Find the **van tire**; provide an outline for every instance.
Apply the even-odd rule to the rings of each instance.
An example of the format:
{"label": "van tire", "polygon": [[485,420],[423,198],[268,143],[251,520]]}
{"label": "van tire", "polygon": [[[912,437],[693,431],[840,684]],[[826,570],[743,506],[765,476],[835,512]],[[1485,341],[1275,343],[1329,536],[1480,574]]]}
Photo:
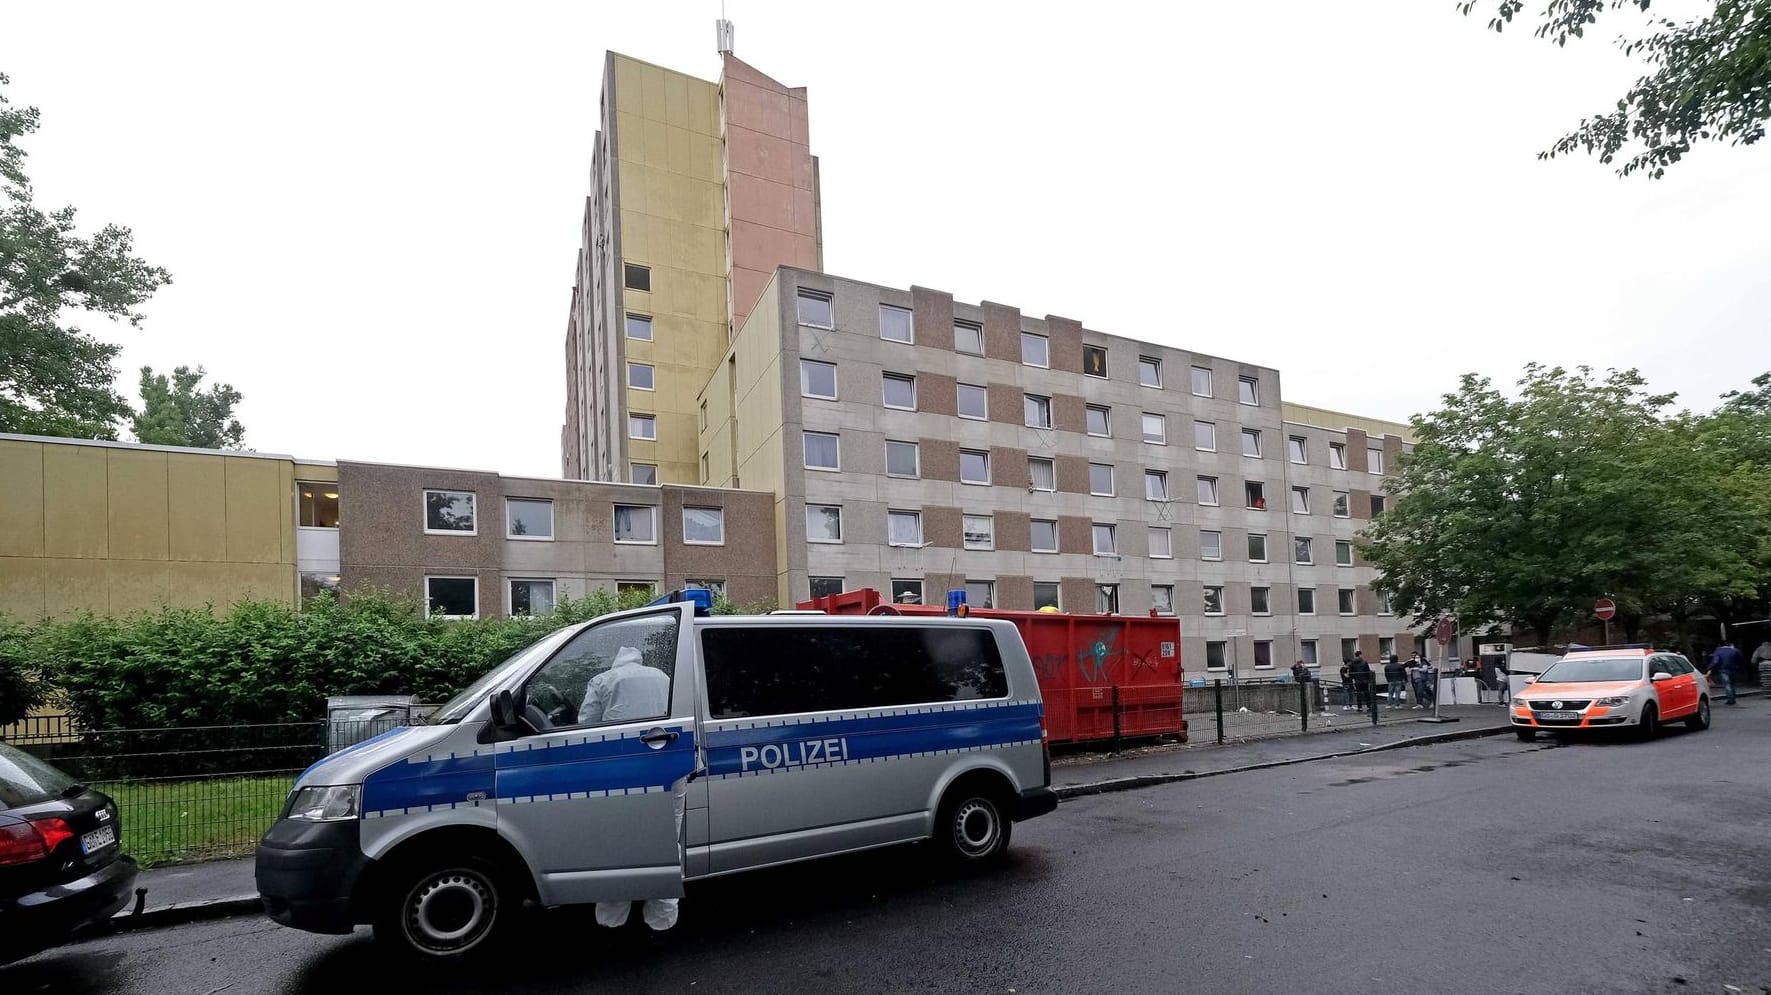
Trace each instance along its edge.
{"label": "van tire", "polygon": [[1701,731],[1709,728],[1711,723],[1711,708],[1709,699],[1707,695],[1702,695],[1698,707],[1690,717],[1685,720],[1688,727],[1695,731]]}
{"label": "van tire", "polygon": [[485,857],[419,853],[389,870],[373,911],[373,930],[376,940],[412,961],[437,965],[450,965],[472,961],[498,947],[521,906],[521,895],[504,867]]}
{"label": "van tire", "polygon": [[956,867],[975,867],[999,862],[1006,853],[1012,833],[1012,822],[1002,791],[983,778],[970,778],[963,780],[948,790],[937,812],[934,841],[945,861]]}

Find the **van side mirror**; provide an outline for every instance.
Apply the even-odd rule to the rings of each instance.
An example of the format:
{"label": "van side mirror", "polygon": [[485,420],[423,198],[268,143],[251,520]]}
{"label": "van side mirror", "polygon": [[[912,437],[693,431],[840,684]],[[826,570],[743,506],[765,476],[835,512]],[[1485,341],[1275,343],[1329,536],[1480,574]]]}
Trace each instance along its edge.
{"label": "van side mirror", "polygon": [[507,689],[499,692],[494,696],[491,702],[492,723],[499,731],[517,731],[518,726],[516,705],[513,692]]}

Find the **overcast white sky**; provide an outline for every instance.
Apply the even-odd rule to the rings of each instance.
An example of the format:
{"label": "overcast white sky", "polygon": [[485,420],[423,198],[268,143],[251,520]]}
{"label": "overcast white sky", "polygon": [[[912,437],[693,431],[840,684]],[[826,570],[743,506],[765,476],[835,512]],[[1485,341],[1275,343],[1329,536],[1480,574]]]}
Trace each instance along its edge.
{"label": "overcast white sky", "polygon": [[[1287,399],[1400,420],[1431,405],[1467,370],[1510,383],[1524,362],[1636,366],[1693,407],[1771,367],[1771,141],[1756,148],[1705,147],[1661,181],[1623,180],[1592,158],[1538,162],[1534,155],[1580,118],[1613,102],[1638,69],[1601,36],[1562,51],[1517,31],[1498,37],[1444,0],[1187,4],[901,2],[882,6],[729,0],[739,56],[788,84],[809,86],[813,150],[821,159],[827,269],[845,276],[1078,318],[1090,327],[1280,367]],[[12,4],[0,54],[12,100],[41,107],[44,127],[26,143],[40,206],[75,203],[88,230],[108,220],[134,227],[141,254],[174,273],[139,331],[96,323],[93,332],[122,341],[125,393],[133,397],[137,366],[201,365],[243,391],[247,444],[261,451],[558,475],[564,332],[605,48],[712,78],[717,0],[641,3]]]}

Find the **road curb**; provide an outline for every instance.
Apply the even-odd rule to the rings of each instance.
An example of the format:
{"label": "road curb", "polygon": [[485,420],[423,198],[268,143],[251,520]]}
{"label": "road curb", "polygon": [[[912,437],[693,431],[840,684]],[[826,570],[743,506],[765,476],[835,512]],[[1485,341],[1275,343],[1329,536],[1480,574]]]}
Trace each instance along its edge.
{"label": "road curb", "polygon": [[1271,769],[1324,760],[1343,758],[1399,749],[1499,735],[1512,731],[1510,725],[1472,728],[1405,739],[1390,743],[1331,753],[1255,763],[1217,770],[1128,776],[1059,787],[1055,789],[1060,801],[1100,794],[1139,789],[1212,777]]}
{"label": "road curb", "polygon": [[247,896],[240,896],[170,904],[137,912],[128,911],[117,913],[107,924],[93,928],[95,933],[110,933],[175,926],[202,921],[261,913],[264,909],[257,893]]}

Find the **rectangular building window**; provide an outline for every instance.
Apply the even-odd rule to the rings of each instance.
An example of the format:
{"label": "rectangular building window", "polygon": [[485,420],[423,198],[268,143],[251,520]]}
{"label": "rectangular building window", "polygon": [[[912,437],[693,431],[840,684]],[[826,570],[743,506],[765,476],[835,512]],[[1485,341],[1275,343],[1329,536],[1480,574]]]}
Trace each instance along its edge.
{"label": "rectangular building window", "polygon": [[1197,451],[1216,452],[1215,424],[1207,421],[1195,421],[1194,425],[1195,433],[1195,447]]}
{"label": "rectangular building window", "polygon": [[1337,566],[1353,566],[1353,544],[1349,541],[1337,540],[1335,544],[1335,557]]}
{"label": "rectangular building window", "polygon": [[1051,401],[1049,397],[1031,394],[1024,394],[1024,424],[1028,427],[1043,429],[1050,429],[1052,425]]}
{"label": "rectangular building window", "polygon": [[1384,452],[1382,447],[1368,447],[1368,473],[1380,475],[1384,473]]}
{"label": "rectangular building window", "polygon": [[699,403],[700,428],[703,430],[707,429],[709,424],[707,402],[704,400]]}
{"label": "rectangular building window", "polygon": [[509,583],[509,614],[513,616],[546,616],[554,611],[556,599],[556,585],[553,579],[512,579]]}
{"label": "rectangular building window", "polygon": [[916,410],[917,405],[916,390],[916,381],[914,376],[894,373],[883,373],[882,378],[882,402],[885,407],[903,410]]}
{"label": "rectangular building window", "polygon": [[1116,493],[1114,483],[1113,468],[1111,464],[1089,463],[1089,471],[1090,493],[1097,496],[1112,496]]}
{"label": "rectangular building window", "polygon": [[654,368],[648,364],[629,362],[627,366],[628,374],[628,386],[631,388],[650,391],[655,389],[655,377]]}
{"label": "rectangular building window", "polygon": [[300,605],[306,606],[315,599],[324,596],[336,599],[340,593],[341,575],[322,572],[300,572],[298,580]]}
{"label": "rectangular building window", "polygon": [[891,584],[891,601],[896,604],[904,604],[919,605],[924,603],[924,582],[920,579],[892,579]]}
{"label": "rectangular building window", "polygon": [[1043,581],[1035,581],[1033,586],[1034,592],[1034,609],[1036,610],[1047,607],[1060,608],[1060,586],[1059,582]]}
{"label": "rectangular building window", "polygon": [[473,619],[478,617],[478,606],[477,577],[426,576],[425,580],[426,590],[426,613],[429,617],[451,619]]}
{"label": "rectangular building window", "polygon": [[1172,533],[1169,527],[1149,527],[1148,532],[1148,539],[1149,557],[1167,559],[1172,558]]}
{"label": "rectangular building window", "polygon": [[844,589],[844,578],[840,576],[811,576],[809,580],[809,596],[813,598],[830,596],[842,593]]}
{"label": "rectangular building window", "polygon": [[1386,501],[1385,496],[1374,494],[1369,497],[1371,518],[1375,518],[1384,513],[1386,506]]}
{"label": "rectangular building window", "polygon": [[1300,651],[1300,658],[1307,667],[1315,668],[1319,666],[1318,643],[1317,639],[1305,639],[1300,641],[1299,647]]}
{"label": "rectangular building window", "polygon": [[709,455],[706,451],[700,454],[700,482],[704,484],[709,482],[710,478],[710,464]]}
{"label": "rectangular building window", "polygon": [[1386,661],[1394,653],[1395,645],[1395,641],[1393,637],[1379,637],[1378,641],[1379,647],[1379,661]]}
{"label": "rectangular building window", "polygon": [[614,505],[614,539],[615,543],[653,545],[657,542],[656,519],[656,507],[648,505]]}
{"label": "rectangular building window", "polygon": [[1168,501],[1168,475],[1166,471],[1145,470],[1146,500],[1157,501]]}
{"label": "rectangular building window", "polygon": [[1162,387],[1161,363],[1160,359],[1149,357],[1140,357],[1138,364],[1138,374],[1140,384],[1147,387],[1158,388]]}
{"label": "rectangular building window", "polygon": [[476,510],[476,496],[473,492],[448,490],[428,490],[424,490],[425,517],[425,532],[434,534],[477,535]]}
{"label": "rectangular building window", "polygon": [[988,400],[986,387],[969,384],[959,383],[957,387],[957,413],[960,418],[979,420],[988,420]]}
{"label": "rectangular building window", "polygon": [[1250,587],[1251,605],[1251,613],[1257,615],[1271,615],[1271,588],[1264,586]]}
{"label": "rectangular building window", "polygon": [[1111,437],[1110,418],[1110,410],[1107,406],[1087,405],[1085,409],[1086,417],[1086,429],[1088,436]]}
{"label": "rectangular building window", "polygon": [[1095,585],[1096,591],[1096,612],[1102,614],[1118,614],[1120,609],[1119,604],[1119,585],[1115,583],[1098,583]]}
{"label": "rectangular building window", "polygon": [[645,292],[650,292],[651,288],[650,273],[649,267],[631,263],[624,263],[624,285],[626,289]]}
{"label": "rectangular building window", "polygon": [[1152,598],[1152,606],[1155,611],[1165,614],[1174,614],[1173,600],[1174,584],[1153,584],[1151,588]]}
{"label": "rectangular building window", "polygon": [[922,543],[922,523],[920,511],[888,511],[888,545],[896,546],[920,547]]}
{"label": "rectangular building window", "polygon": [[1092,529],[1094,554],[1098,556],[1117,555],[1116,542],[1116,526],[1111,524],[1094,523]]}
{"label": "rectangular building window", "polygon": [[1376,592],[1378,604],[1378,614],[1386,616],[1393,615],[1393,606],[1392,595],[1386,591],[1380,590]]}
{"label": "rectangular building window", "polygon": [[1058,534],[1058,525],[1055,520],[1031,519],[1030,524],[1031,533],[1030,542],[1031,551],[1037,553],[1055,553],[1059,551]]}
{"label": "rectangular building window", "polygon": [[616,589],[618,597],[625,599],[630,598],[650,599],[656,595],[658,587],[657,582],[646,580],[616,581]]}
{"label": "rectangular building window", "polygon": [[1349,616],[1355,614],[1355,590],[1350,588],[1338,588],[1338,611],[1340,615]]}
{"label": "rectangular building window", "polygon": [[1264,483],[1255,481],[1246,481],[1245,486],[1245,507],[1250,510],[1266,510],[1266,503],[1264,495]]}
{"label": "rectangular building window", "polygon": [[1194,396],[1213,397],[1212,369],[1194,366],[1190,370],[1191,380],[1191,391]]}
{"label": "rectangular building window", "polygon": [[1055,490],[1055,461],[1049,458],[1035,457],[1029,457],[1028,462],[1030,485],[1034,490],[1050,492]]}
{"label": "rectangular building window", "polygon": [[1215,506],[1219,505],[1218,490],[1218,481],[1217,477],[1199,476],[1197,480],[1197,495],[1199,504],[1205,506]]}
{"label": "rectangular building window", "polygon": [[340,496],[337,483],[313,482],[297,482],[299,527],[334,529],[339,528],[340,510]]}
{"label": "rectangular building window", "polygon": [[1244,456],[1258,458],[1262,457],[1262,433],[1258,430],[1244,428],[1241,432],[1242,440],[1242,451]]}
{"label": "rectangular building window", "polygon": [[1206,641],[1206,669],[1224,671],[1227,667],[1226,656],[1226,643],[1222,641]]}
{"label": "rectangular building window", "polygon": [[635,462],[630,464],[630,481],[635,484],[648,485],[657,485],[657,466],[653,464]]}
{"label": "rectangular building window", "polygon": [[1248,533],[1247,538],[1247,546],[1248,558],[1250,562],[1262,563],[1267,562],[1267,535],[1260,533]]}
{"label": "rectangular building window", "polygon": [[1246,405],[1259,405],[1259,386],[1258,379],[1254,377],[1243,376],[1238,378],[1238,395],[1239,403]]}
{"label": "rectangular building window", "polygon": [[994,608],[994,582],[986,580],[966,580],[965,585],[967,604],[972,607],[985,608]]}
{"label": "rectangular building window", "polygon": [[1350,496],[1348,491],[1333,491],[1332,511],[1333,517],[1340,518],[1350,518]]}
{"label": "rectangular building window", "polygon": [[1292,486],[1291,491],[1291,511],[1296,514],[1310,514],[1309,487]]}
{"label": "rectangular building window", "polygon": [[1083,371],[1084,375],[1100,378],[1108,378],[1107,351],[1104,347],[1088,345],[1083,345]]}
{"label": "rectangular building window", "polygon": [[1315,588],[1305,586],[1297,588],[1297,610],[1300,615],[1315,615]]}
{"label": "rectangular building window", "polygon": [[1307,463],[1307,441],[1306,437],[1290,436],[1288,442],[1290,463],[1303,465]]}
{"label": "rectangular building window", "polygon": [[802,289],[797,292],[798,321],[800,325],[827,329],[833,327],[833,310],[831,297],[817,292]]}
{"label": "rectangular building window", "polygon": [[553,501],[546,499],[506,498],[507,520],[507,538],[531,540],[552,540],[554,536]]}
{"label": "rectangular building window", "polygon": [[1045,336],[1023,331],[1021,335],[1021,355],[1023,365],[1042,368],[1049,368],[1049,339]]}
{"label": "rectangular building window", "polygon": [[655,416],[648,414],[630,414],[628,419],[630,438],[649,441],[656,439],[656,423]]}
{"label": "rectangular building window", "polygon": [[888,476],[908,477],[912,478],[919,477],[919,444],[915,442],[887,440],[885,444],[886,448],[886,472]]}
{"label": "rectangular building window", "polygon": [[913,333],[912,310],[885,304],[880,304],[878,311],[881,338],[890,341],[906,343],[913,343]]}
{"label": "rectangular building window", "polygon": [[836,366],[832,363],[802,359],[800,363],[800,375],[802,396],[825,399],[838,399],[837,389]]}
{"label": "rectangular building window", "polygon": [[962,539],[964,548],[976,550],[990,550],[994,548],[994,532],[993,517],[989,515],[964,515],[962,521]]}
{"label": "rectangular building window", "polygon": [[1294,562],[1299,565],[1313,565],[1313,541],[1311,537],[1297,535],[1294,539]]}
{"label": "rectangular building window", "polygon": [[723,597],[725,593],[725,580],[716,578],[710,578],[698,579],[690,578],[685,580],[685,588],[696,588],[708,590],[717,597]]}
{"label": "rectangular building window", "polygon": [[1224,615],[1223,587],[1219,585],[1205,585],[1202,589],[1202,612],[1206,615]]}
{"label": "rectangular building window", "polygon": [[1200,530],[1201,559],[1211,561],[1222,560],[1222,536],[1220,531],[1214,530]]}
{"label": "rectangular building window", "polygon": [[653,340],[652,317],[628,313],[625,322],[625,333],[627,338],[635,340],[649,341]]}
{"label": "rectangular building window", "polygon": [[956,321],[954,327],[955,348],[957,352],[972,355],[982,356],[984,352],[982,329],[981,325],[967,322]]}
{"label": "rectangular building window", "polygon": [[1273,668],[1272,645],[1272,640],[1255,640],[1253,643],[1254,669],[1269,669]]}
{"label": "rectangular building window", "polygon": [[1346,637],[1341,639],[1341,648],[1343,661],[1350,661],[1355,652],[1359,651],[1358,640],[1357,638]]}
{"label": "rectangular building window", "polygon": [[1332,442],[1329,445],[1329,464],[1331,469],[1346,470],[1346,447],[1344,443]]}
{"label": "rectangular building window", "polygon": [[989,464],[989,457],[987,451],[965,450],[959,451],[961,482],[966,484],[987,485],[991,483]]}
{"label": "rectangular building window", "polygon": [[1142,434],[1144,442],[1159,445],[1166,445],[1166,418],[1162,414],[1142,413]]}
{"label": "rectangular building window", "polygon": [[836,471],[840,469],[839,437],[835,433],[802,432],[803,438],[804,466],[809,469]]}
{"label": "rectangular building window", "polygon": [[697,507],[685,506],[683,510],[684,542],[688,544],[711,545],[724,545],[724,525],[723,508],[713,507]]}
{"label": "rectangular building window", "polygon": [[809,542],[824,543],[839,543],[843,542],[842,507],[833,505],[807,505],[806,510],[806,537]]}

